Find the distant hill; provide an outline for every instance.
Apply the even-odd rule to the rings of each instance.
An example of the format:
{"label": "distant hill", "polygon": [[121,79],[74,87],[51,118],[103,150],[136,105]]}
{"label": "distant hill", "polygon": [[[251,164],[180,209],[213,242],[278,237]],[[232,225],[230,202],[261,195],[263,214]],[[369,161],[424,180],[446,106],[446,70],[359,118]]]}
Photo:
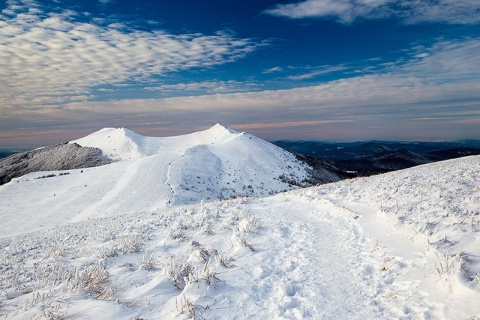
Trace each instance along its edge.
{"label": "distant hill", "polygon": [[6,150],[0,149],[0,159],[5,158],[12,155],[19,152],[11,150]]}
{"label": "distant hill", "polygon": [[342,172],[348,172],[363,176],[381,173],[408,168],[418,165],[472,155],[480,155],[480,141],[476,140],[466,140],[464,141],[434,142],[400,142],[378,141],[343,143],[308,141],[275,141],[274,144],[296,153],[322,160],[330,164]]}
{"label": "distant hill", "polygon": [[457,158],[467,156],[476,155],[480,155],[480,149],[472,148],[455,148],[453,149],[441,150],[429,152],[428,154],[431,160],[444,160]]}

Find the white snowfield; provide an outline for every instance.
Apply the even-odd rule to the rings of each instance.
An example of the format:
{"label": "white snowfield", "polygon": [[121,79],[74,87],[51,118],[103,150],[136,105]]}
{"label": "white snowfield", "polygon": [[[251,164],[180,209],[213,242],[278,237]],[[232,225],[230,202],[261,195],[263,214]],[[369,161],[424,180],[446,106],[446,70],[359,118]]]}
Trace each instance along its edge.
{"label": "white snowfield", "polygon": [[[480,157],[470,157],[422,166],[392,173],[285,192],[274,196],[254,197],[207,201],[208,189],[187,190],[179,185],[192,186],[198,172],[201,182],[214,170],[226,167],[227,156],[232,171],[253,161],[247,177],[255,188],[262,190],[255,177],[264,179],[264,190],[277,191],[285,187],[279,180],[269,182],[267,172],[290,165],[301,178],[302,167],[282,151],[252,136],[240,134],[218,126],[201,133],[159,140],[139,136],[125,129],[121,129],[129,139],[122,140],[119,129],[105,129],[95,134],[110,136],[118,147],[97,146],[113,157],[124,160],[103,167],[70,171],[68,175],[37,179],[32,173],[0,187],[0,316],[9,319],[405,319],[480,319]],[[178,153],[166,152],[169,162],[163,167],[154,158],[176,141]],[[234,177],[222,177],[208,186],[221,188]],[[76,142],[91,146],[97,141],[107,142],[89,136]],[[259,150],[275,152],[268,161],[274,169],[261,162],[267,156]],[[232,140],[241,142],[230,147],[236,152],[225,151]],[[163,192],[166,180],[175,189]],[[139,190],[142,179],[152,184]],[[212,144],[210,130],[219,132]],[[177,162],[186,162],[181,170],[175,170]],[[158,197],[161,204],[156,209],[153,201]],[[158,171],[165,175],[156,180]]]}

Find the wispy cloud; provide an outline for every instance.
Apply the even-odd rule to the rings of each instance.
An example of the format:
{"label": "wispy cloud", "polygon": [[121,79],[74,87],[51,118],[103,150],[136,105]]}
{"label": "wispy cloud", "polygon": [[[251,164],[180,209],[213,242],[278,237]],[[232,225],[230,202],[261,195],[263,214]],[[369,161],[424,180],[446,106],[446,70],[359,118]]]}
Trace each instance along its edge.
{"label": "wispy cloud", "polygon": [[232,124],[231,127],[242,130],[260,129],[271,128],[299,127],[317,125],[322,125],[336,123],[341,123],[352,122],[352,120],[318,120],[316,121],[303,121],[285,122],[263,123],[236,124]]}
{"label": "wispy cloud", "polygon": [[395,68],[429,81],[440,82],[450,81],[448,82],[456,82],[479,81],[479,74],[474,66],[480,66],[480,39],[476,38],[472,38],[465,41],[455,42],[447,41],[439,42],[428,48],[422,47],[414,48],[411,52],[413,58]]}
{"label": "wispy cloud", "polygon": [[234,61],[242,58],[256,49],[259,44],[249,39],[239,39],[229,33],[221,32],[209,35],[201,34],[173,34],[160,30],[146,31],[136,30],[112,20],[91,18],[88,14],[65,10],[53,11],[33,0],[26,1],[10,0],[0,15],[0,78],[2,82],[0,89],[0,101],[3,106],[32,106],[46,103],[83,101],[90,98],[94,88],[115,84],[124,84],[133,81],[139,83],[174,72],[195,68],[205,68]]}
{"label": "wispy cloud", "polygon": [[357,20],[366,19],[377,19],[394,18],[399,19],[408,24],[412,24],[426,22],[438,22],[452,24],[476,24],[480,22],[480,2],[476,0],[364,0],[305,0],[297,3],[283,4],[277,5],[265,11],[266,14],[294,19],[313,18],[317,18],[334,19],[345,24],[350,24]]}
{"label": "wispy cloud", "polygon": [[265,74],[274,73],[283,71],[283,67],[282,69],[280,66],[277,66],[270,68],[263,71],[262,73]]}
{"label": "wispy cloud", "polygon": [[340,71],[348,69],[346,66],[338,65],[340,66],[324,66],[319,68],[321,69],[301,74],[289,76],[287,78],[291,80],[304,80],[313,78],[318,76]]}
{"label": "wispy cloud", "polygon": [[186,83],[172,84],[168,84],[160,85],[152,87],[145,87],[144,90],[153,91],[157,91],[165,93],[185,93],[183,94],[192,93],[213,94],[218,93],[241,92],[255,90],[253,89],[262,87],[262,85],[256,82],[241,82],[233,80],[224,81],[216,80],[210,81],[192,82]]}

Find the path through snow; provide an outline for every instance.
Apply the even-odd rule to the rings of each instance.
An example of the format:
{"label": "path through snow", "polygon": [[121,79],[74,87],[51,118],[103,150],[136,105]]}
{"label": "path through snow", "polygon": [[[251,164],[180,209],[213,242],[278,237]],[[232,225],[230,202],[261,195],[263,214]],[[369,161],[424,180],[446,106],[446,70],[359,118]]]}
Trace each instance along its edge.
{"label": "path through snow", "polygon": [[274,203],[269,200],[256,200],[251,212],[256,216],[260,215],[266,238],[255,259],[260,260],[252,275],[258,282],[257,299],[264,302],[269,314],[273,316],[300,319],[306,317],[318,319],[357,319],[380,316],[378,309],[370,304],[372,279],[365,267],[364,243],[361,231],[357,225],[351,223],[352,217],[333,214],[319,207],[317,202],[282,196]]}
{"label": "path through snow", "polygon": [[[263,243],[269,245],[259,254],[261,261],[253,276],[258,278],[259,287],[269,288],[267,296],[268,308],[274,316],[299,319],[306,317],[317,319],[371,319],[375,318],[390,319],[396,318],[415,319],[444,319],[445,305],[429,301],[428,294],[417,289],[420,281],[398,277],[415,269],[425,267],[427,261],[400,256],[390,256],[382,243],[373,241],[364,235],[362,219],[358,212],[345,208],[342,204],[315,197],[315,189],[308,189],[280,195],[271,198],[255,200],[250,207],[253,214],[260,217],[266,231]],[[404,243],[404,251],[418,252],[415,244]],[[373,215],[371,210],[365,214]]]}

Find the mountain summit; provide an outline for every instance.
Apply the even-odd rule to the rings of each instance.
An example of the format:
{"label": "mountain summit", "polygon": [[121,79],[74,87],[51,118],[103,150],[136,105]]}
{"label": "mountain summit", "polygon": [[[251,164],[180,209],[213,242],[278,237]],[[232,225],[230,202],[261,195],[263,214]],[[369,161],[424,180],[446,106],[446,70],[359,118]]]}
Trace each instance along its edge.
{"label": "mountain summit", "polygon": [[212,144],[224,142],[235,137],[244,134],[216,123],[216,125],[206,130],[180,136],[172,137],[148,137],[140,135],[126,128],[104,128],[85,137],[70,142],[75,143],[85,147],[91,147],[101,149],[105,155],[113,160],[125,160],[138,159],[156,154],[163,151],[167,148],[171,150],[174,149],[183,149],[202,144]]}
{"label": "mountain summit", "polygon": [[[33,172],[15,179],[0,190],[5,209],[10,215],[25,214],[25,228],[29,228],[29,220],[33,223],[39,219],[51,219],[59,223],[65,220],[78,221],[96,217],[101,217],[141,211],[154,211],[166,206],[197,203],[203,201],[250,196],[264,196],[296,188],[310,184],[311,168],[283,149],[250,134],[236,131],[218,124],[209,129],[185,135],[170,137],[146,137],[125,128],[105,128],[67,144],[98,150],[113,163],[98,167],[64,171]],[[30,203],[36,203],[36,214],[31,211]],[[332,174],[327,177],[331,181],[339,178]],[[8,220],[1,223],[9,224]]]}

